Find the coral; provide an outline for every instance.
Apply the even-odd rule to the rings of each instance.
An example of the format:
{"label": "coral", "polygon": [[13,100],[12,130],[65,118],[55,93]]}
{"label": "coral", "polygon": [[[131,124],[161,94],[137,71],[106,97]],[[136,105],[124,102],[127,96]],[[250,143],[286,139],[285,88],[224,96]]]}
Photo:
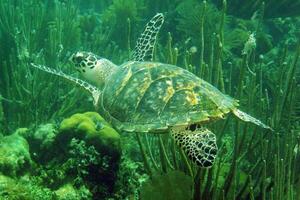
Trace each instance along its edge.
{"label": "coral", "polygon": [[120,144],[120,135],[101,117],[98,113],[92,112],[87,112],[82,114],[75,114],[69,118],[66,119],[61,122],[58,135],[58,141],[61,141],[64,146],[69,143],[71,138],[75,138],[85,140],[87,144],[94,146],[99,153],[104,151],[109,154],[118,157],[120,153],[121,149]]}
{"label": "coral", "polygon": [[102,189],[94,189],[95,195],[102,196],[110,193],[113,191],[119,167],[121,153],[120,136],[98,113],[92,112],[87,112],[82,114],[76,114],[62,121],[59,130],[59,132],[56,138],[57,143],[63,148],[66,153],[67,150],[69,159],[65,164],[70,169],[75,169],[76,174],[79,174],[81,178],[91,183],[97,183],[101,185]]}
{"label": "coral", "polygon": [[108,196],[113,193],[115,184],[118,174],[119,161],[116,161],[111,157],[102,153],[98,153],[93,146],[87,146],[84,141],[79,141],[73,138],[70,145],[70,155],[68,160],[63,165],[66,170],[68,174],[78,174],[74,181],[74,185],[80,186],[87,182],[93,192],[94,197],[102,197]]}
{"label": "coral", "polygon": [[20,175],[26,173],[31,166],[32,162],[31,157],[29,151],[29,146],[27,142],[24,138],[19,135],[20,131],[21,132],[27,131],[23,129],[18,129],[14,134],[7,136],[2,137],[0,143],[0,171],[4,174],[10,176],[14,176]]}
{"label": "coral", "polygon": [[193,182],[192,178],[179,171],[172,171],[165,174],[157,174],[152,177],[152,179],[145,182],[141,189],[140,193],[141,199],[146,200],[150,200],[154,199],[159,200],[183,200],[192,199],[192,188]]}
{"label": "coral", "polygon": [[55,192],[56,195],[58,200],[76,200],[74,199],[86,200],[91,199],[91,193],[83,186],[79,188],[81,189],[77,189],[72,186],[72,184],[68,184],[70,183],[64,185],[57,190]]}
{"label": "coral", "polygon": [[44,162],[48,159],[46,157],[51,149],[53,143],[57,132],[56,128],[54,124],[49,123],[47,124],[43,124],[39,125],[35,131],[29,130],[31,131],[28,131],[23,135],[29,143],[30,147],[31,154],[35,155],[32,158],[37,162]]}
{"label": "coral", "polygon": [[[36,174],[40,179],[43,184],[50,188],[55,189],[62,187],[63,185],[70,184],[78,186],[82,186],[86,183],[84,183],[89,176],[95,176],[90,173],[91,166],[96,166],[102,168],[100,164],[102,158],[93,146],[87,146],[84,141],[80,141],[76,139],[72,139],[70,143],[66,148],[68,148],[69,152],[61,157],[54,157],[46,162],[39,162],[43,164],[36,169]],[[55,152],[56,154],[60,152]]]}
{"label": "coral", "polygon": [[[51,188],[57,188],[67,184],[72,184],[78,190],[80,186],[87,185],[88,190],[93,191],[93,196],[102,197],[109,196],[114,190],[114,186],[117,179],[121,155],[120,136],[98,113],[92,112],[87,112],[82,114],[75,114],[70,117],[62,121],[56,134],[55,128],[49,124],[45,127],[41,126],[34,134],[36,138],[41,138],[36,146],[47,144],[47,152],[43,157],[45,160],[39,171],[40,176],[44,184]],[[53,136],[44,137],[50,129]]]}
{"label": "coral", "polygon": [[[85,141],[73,138],[67,146],[68,153],[64,155],[63,160],[54,157],[49,164],[44,165],[39,171],[39,176],[44,184],[53,189],[60,188],[58,193],[64,193],[61,191],[67,190],[74,195],[70,196],[76,196],[79,195],[71,191],[76,190],[82,190],[81,194],[87,196],[102,197],[109,196],[114,191],[114,187],[117,177],[119,162],[112,160],[112,158],[102,153],[103,154],[98,153],[93,145],[87,145]],[[83,190],[83,186],[87,186],[85,190]],[[88,194],[90,190],[93,194]]]}
{"label": "coral", "polygon": [[32,180],[31,180],[26,177],[22,178],[17,181],[11,178],[1,175],[0,176],[0,199],[19,200],[41,200],[39,199],[47,200],[51,200],[55,199],[55,194],[48,189],[42,187],[37,184]]}
{"label": "coral", "polygon": [[68,170],[75,171],[78,177],[76,177],[77,181],[82,181],[77,178],[84,178],[88,177],[89,173],[88,170],[91,165],[96,166],[102,169],[102,171],[106,171],[109,165],[110,164],[106,162],[105,156],[100,156],[100,154],[95,150],[94,146],[87,146],[85,142],[73,138],[70,143],[69,148],[69,157],[66,163],[64,163],[64,168],[65,168],[67,172]]}
{"label": "coral", "polygon": [[128,157],[128,155],[126,155],[122,157],[122,159],[119,170],[118,179],[116,185],[116,189],[114,195],[113,194],[113,199],[120,200],[127,199],[131,199],[134,197],[130,198],[130,197],[136,195],[138,191],[138,189],[145,181],[149,179],[149,176],[146,174],[142,163],[131,160],[131,157]]}
{"label": "coral", "polygon": [[41,149],[46,149],[50,147],[53,142],[55,138],[56,134],[56,129],[54,124],[50,124],[44,124],[40,125],[34,133],[33,135],[33,139],[37,141],[37,143],[39,143]]}

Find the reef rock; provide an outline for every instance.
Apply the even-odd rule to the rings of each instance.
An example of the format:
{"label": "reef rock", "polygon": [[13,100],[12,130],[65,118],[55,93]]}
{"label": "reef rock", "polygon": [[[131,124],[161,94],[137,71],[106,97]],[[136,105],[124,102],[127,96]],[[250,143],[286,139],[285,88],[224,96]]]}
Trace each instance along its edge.
{"label": "reef rock", "polygon": [[35,181],[30,180],[29,177],[25,176],[17,180],[14,179],[0,174],[0,199],[3,200],[41,200],[39,199],[47,200],[51,200],[56,199],[54,193],[47,188],[45,188],[35,183]]}
{"label": "reef rock", "polygon": [[52,153],[51,152],[53,147],[53,142],[55,141],[55,137],[57,132],[55,125],[50,123],[48,123],[46,124],[39,125],[35,131],[27,131],[24,135],[28,142],[30,147],[30,151],[32,155],[32,159],[36,162],[41,163],[49,161],[47,156]]}
{"label": "reef rock", "polygon": [[7,136],[2,137],[0,141],[0,172],[5,175],[14,177],[17,176],[24,174],[28,169],[30,169],[32,162],[31,157],[29,151],[29,146],[26,140],[21,136],[20,136],[22,131],[23,132],[27,131],[27,129],[18,129],[14,134]]}
{"label": "reef rock", "polygon": [[101,198],[109,194],[113,193],[114,187],[117,180],[120,163],[121,153],[120,135],[97,113],[93,112],[88,112],[84,113],[73,114],[70,118],[64,119],[61,123],[57,134],[55,140],[52,151],[48,151],[53,154],[52,160],[65,167],[65,174],[72,174],[77,176],[74,184],[78,185],[82,185],[82,182],[96,186],[93,190],[93,195]]}
{"label": "reef rock", "polygon": [[112,157],[117,160],[119,159],[121,154],[120,140],[120,136],[97,112],[87,112],[82,114],[75,114],[61,122],[58,135],[57,136],[57,141],[63,146],[70,143],[71,139],[74,138],[85,141],[89,145],[93,145],[98,152]]}
{"label": "reef rock", "polygon": [[91,195],[89,191],[84,187],[82,187],[79,189],[75,189],[72,184],[68,183],[64,185],[57,190],[55,192],[56,195],[58,200],[62,200],[79,199],[91,199]]}

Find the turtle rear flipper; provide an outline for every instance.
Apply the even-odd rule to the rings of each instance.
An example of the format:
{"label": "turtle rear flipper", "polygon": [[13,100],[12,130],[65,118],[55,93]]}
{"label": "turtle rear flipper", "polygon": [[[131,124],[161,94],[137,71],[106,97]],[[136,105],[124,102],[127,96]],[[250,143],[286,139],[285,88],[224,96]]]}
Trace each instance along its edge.
{"label": "turtle rear flipper", "polygon": [[176,130],[174,127],[171,131],[172,135],[175,140],[176,144],[180,146],[192,161],[199,166],[204,168],[208,168],[212,166],[213,164],[218,150],[216,142],[216,137],[212,132],[207,129],[203,128],[197,129],[193,131],[189,130],[181,129]]}
{"label": "turtle rear flipper", "polygon": [[235,116],[236,116],[240,119],[246,122],[250,122],[259,126],[263,128],[268,129],[273,131],[274,130],[270,127],[266,125],[259,120],[242,111],[238,109],[236,109],[232,111]]}

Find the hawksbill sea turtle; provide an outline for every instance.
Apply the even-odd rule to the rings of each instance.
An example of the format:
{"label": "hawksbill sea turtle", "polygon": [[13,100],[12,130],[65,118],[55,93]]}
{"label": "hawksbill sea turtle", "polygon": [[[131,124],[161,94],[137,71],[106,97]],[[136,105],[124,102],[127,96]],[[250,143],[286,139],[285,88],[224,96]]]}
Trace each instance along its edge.
{"label": "hawksbill sea turtle", "polygon": [[201,167],[212,167],[217,154],[216,136],[211,131],[204,127],[204,124],[213,120],[220,119],[230,112],[243,121],[250,122],[267,129],[272,129],[260,121],[238,109],[238,101],[222,93],[215,87],[188,71],[174,65],[156,62],[152,62],[154,47],[158,33],[164,21],[164,14],[158,13],[147,23],[145,28],[138,40],[133,55],[132,60],[121,65],[117,66],[107,59],[99,57],[90,52],[85,52],[81,51],[72,55],[70,59],[85,78],[93,84],[84,81],[70,76],[62,72],[44,66],[31,63],[32,66],[39,69],[66,79],[88,91],[92,96],[95,104],[99,109],[100,114],[119,131],[141,133],[171,133],[175,141],[184,151],[192,161]]}

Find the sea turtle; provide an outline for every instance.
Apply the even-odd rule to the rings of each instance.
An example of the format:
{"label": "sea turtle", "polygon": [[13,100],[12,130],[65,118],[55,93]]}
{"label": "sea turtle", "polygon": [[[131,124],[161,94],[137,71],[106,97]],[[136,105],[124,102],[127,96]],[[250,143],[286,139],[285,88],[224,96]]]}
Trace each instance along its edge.
{"label": "sea turtle", "polygon": [[95,85],[67,75],[62,72],[41,65],[31,64],[32,66],[53,74],[64,78],[80,86],[89,92],[93,97],[95,105],[99,107],[99,113],[119,131],[142,133],[166,133],[170,132],[176,142],[186,153],[191,160],[201,167],[209,167],[213,165],[217,152],[216,137],[211,131],[204,127],[204,124],[213,120],[223,118],[225,114],[232,112],[235,116],[244,121],[253,123],[264,128],[270,129],[270,127],[238,109],[238,101],[222,93],[215,87],[188,71],[174,65],[156,62],[152,61],[153,55],[153,51],[157,35],[164,21],[164,14],[158,13],[148,22],[144,31],[138,40],[134,51],[132,60],[121,65],[117,66],[107,59],[99,57],[89,52],[78,52],[72,55],[71,60],[84,77]]}

